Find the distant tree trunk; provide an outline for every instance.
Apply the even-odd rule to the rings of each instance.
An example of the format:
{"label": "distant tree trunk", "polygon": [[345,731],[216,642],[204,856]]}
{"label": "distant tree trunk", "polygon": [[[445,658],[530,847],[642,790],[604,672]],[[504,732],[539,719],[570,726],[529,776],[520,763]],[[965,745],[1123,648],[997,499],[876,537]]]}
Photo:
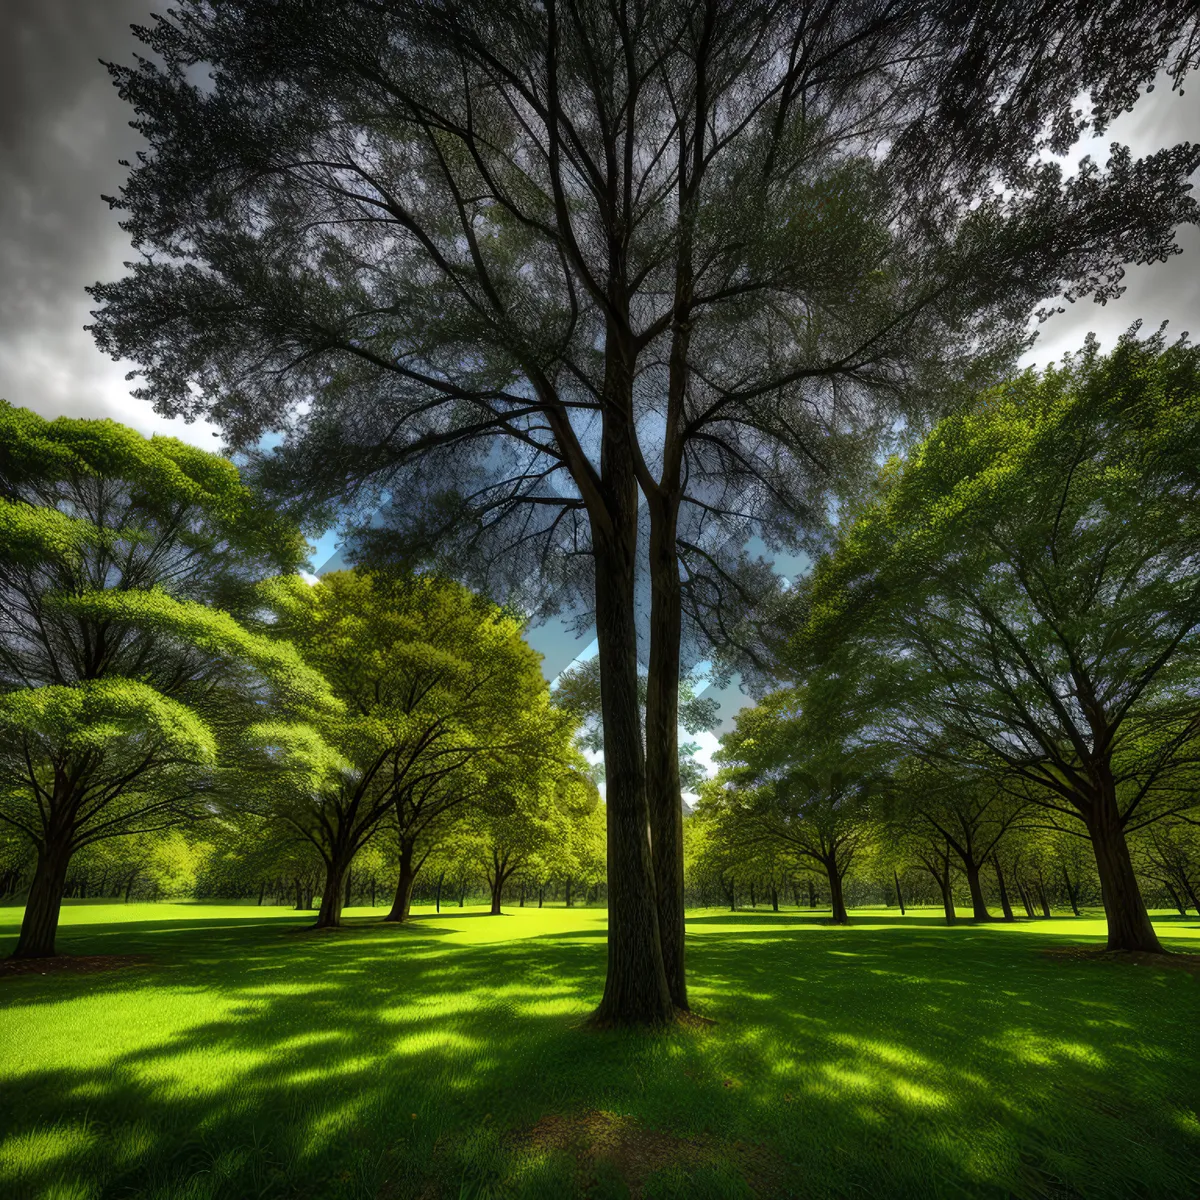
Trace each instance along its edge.
{"label": "distant tree trunk", "polygon": [[752,878],[749,885],[751,905],[752,909],[756,909],[757,904],[755,884]]}
{"label": "distant tree trunk", "polygon": [[1184,884],[1188,897],[1191,899],[1192,905],[1198,917],[1200,915],[1200,896],[1197,895],[1196,889],[1190,881],[1185,878]]}
{"label": "distant tree trunk", "polygon": [[1114,950],[1165,953],[1154,930],[1136,879],[1111,779],[1105,778],[1088,816],[1087,823],[1102,889],[1108,926],[1107,949]]}
{"label": "distant tree trunk", "polygon": [[443,883],[446,872],[443,870],[438,877],[435,893],[435,912],[440,914],[440,905]]}
{"label": "distant tree trunk", "polygon": [[731,875],[729,881],[726,891],[726,894],[729,904],[731,912],[736,912],[736,879]]}
{"label": "distant tree trunk", "polygon": [[1077,902],[1077,890],[1072,884],[1070,877],[1065,864],[1062,864],[1062,872],[1068,897],[1074,916],[1078,918],[1081,914]]}
{"label": "distant tree trunk", "polygon": [[974,920],[981,921],[989,921],[993,919],[987,908],[983,893],[980,876],[981,866],[972,859],[964,864]]}
{"label": "distant tree trunk", "polygon": [[266,888],[266,883],[265,880],[260,882],[260,889],[258,897],[257,905],[261,907],[263,905]]}
{"label": "distant tree trunk", "polygon": [[512,872],[507,855],[502,858],[493,851],[492,862],[492,870],[489,874],[489,883],[491,891],[491,902],[490,915],[502,915],[501,905],[503,889]]}
{"label": "distant tree trunk", "polygon": [[565,907],[570,908],[572,903],[572,879],[568,876],[565,882]]}
{"label": "distant tree trunk", "polygon": [[129,874],[124,891],[124,903],[128,904],[130,899],[132,889],[137,878],[139,872],[136,869]]}
{"label": "distant tree trunk", "polygon": [[1008,893],[1003,872],[997,856],[993,854],[993,865],[997,879],[999,895],[1002,908],[1004,921],[1011,922],[1015,920]]}
{"label": "distant tree trunk", "polygon": [[304,901],[302,885],[299,877],[294,877],[295,895],[295,911],[304,911]]}
{"label": "distant tree trunk", "polygon": [[377,887],[377,881],[376,876],[372,874],[370,882],[371,908],[376,907]]}
{"label": "distant tree trunk", "polygon": [[526,885],[524,881],[522,881],[519,886],[519,907],[523,908],[525,905],[526,889]]}
{"label": "distant tree trunk", "polygon": [[400,846],[400,866],[395,896],[391,911],[384,917],[385,922],[401,922],[409,920],[413,887],[420,864],[415,864],[415,850],[412,840],[402,839]]}
{"label": "distant tree trunk", "polygon": [[458,906],[461,910],[465,905],[465,897],[467,889],[467,882],[464,876],[460,881],[458,901]]}
{"label": "distant tree trunk", "polygon": [[544,897],[545,889],[544,885],[539,885],[538,890],[538,908],[542,909],[544,905]]}
{"label": "distant tree trunk", "polygon": [[831,899],[831,919],[833,924],[848,924],[848,914],[844,901],[842,883],[842,878],[837,866],[836,859],[832,857],[824,862],[830,889]]}
{"label": "distant tree trunk", "polygon": [[1051,918],[1052,915],[1044,884],[1044,880],[1039,869],[1038,884],[1038,893],[1042,910],[1042,914],[1044,918]]}
{"label": "distant tree trunk", "polygon": [[1170,883],[1164,880],[1163,882],[1166,889],[1171,898],[1173,904],[1181,916],[1187,917],[1187,910],[1179,895],[1175,890]]}
{"label": "distant tree trunk", "polygon": [[40,958],[54,956],[57,931],[71,853],[70,834],[65,831],[52,841],[48,838],[38,849],[35,870],[26,905],[17,946],[13,953],[14,958]]}
{"label": "distant tree trunk", "polygon": [[811,878],[807,880],[808,900],[810,909],[815,909],[816,905],[816,899],[815,886]]}
{"label": "distant tree trunk", "polygon": [[906,912],[898,873],[894,868],[893,872],[897,902],[902,916],[906,916]]}
{"label": "distant tree trunk", "polygon": [[779,893],[777,887],[772,883],[771,890],[771,899],[773,912],[779,913]]}

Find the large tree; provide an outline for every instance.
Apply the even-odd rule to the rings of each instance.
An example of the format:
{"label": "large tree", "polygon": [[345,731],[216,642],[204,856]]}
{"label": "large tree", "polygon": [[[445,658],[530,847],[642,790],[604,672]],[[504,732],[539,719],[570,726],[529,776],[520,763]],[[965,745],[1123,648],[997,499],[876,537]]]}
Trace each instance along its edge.
{"label": "large tree", "polygon": [[971,766],[987,765],[1017,799],[1040,806],[1044,824],[1084,827],[1092,845],[1104,896],[1110,949],[1160,951],[1135,878],[1126,834],[1194,809],[1200,711],[1200,350],[1182,343],[1164,349],[1161,333],[1142,342],[1131,332],[1106,359],[1094,344],[1045,374],[1026,373],[938,427],[907,463],[887,469],[883,495],[846,530],[835,552],[820,563],[801,606],[807,616],[796,638],[793,667],[837,678],[872,661],[888,674],[890,697],[879,696],[877,733],[930,758],[949,758],[969,747]]}
{"label": "large tree", "polygon": [[[734,618],[764,580],[742,549],[755,529],[772,544],[802,541],[840,467],[862,454],[850,434],[896,410],[940,404],[1016,352],[1031,308],[1050,297],[1118,294],[1122,263],[1169,255],[1176,224],[1194,217],[1184,182],[1198,155],[1184,146],[1136,163],[1118,147],[1105,172],[1088,162],[1070,179],[1038,155],[1105,126],[1168,63],[1177,83],[1193,64],[1191,4],[895,3],[674,0],[452,0],[313,0],[300,6],[259,0],[186,0],[139,35],[148,49],[135,66],[111,68],[149,144],[116,202],[143,257],[125,280],[96,287],[100,346],[143,367],[147,396],[164,412],[212,417],[240,447],[272,428],[287,431],[275,481],[305,503],[391,500],[375,539],[545,607],[576,591],[594,608],[603,680],[609,834],[609,967],[601,1018],[660,1022],[686,1003],[676,711],[681,638],[734,635]],[[650,577],[646,743],[637,704],[635,581],[640,566]]]}
{"label": "large tree", "polygon": [[320,705],[332,702],[323,681],[290,648],[251,631],[231,613],[249,613],[256,577],[298,566],[307,548],[295,527],[276,518],[229,461],[168,438],[145,438],[111,421],[49,420],[0,402],[0,526],[11,533],[0,544],[0,820],[21,832],[36,848],[37,860],[16,955],[52,956],[65,881],[73,854],[101,840],[155,830],[202,814],[219,748],[265,699]]}

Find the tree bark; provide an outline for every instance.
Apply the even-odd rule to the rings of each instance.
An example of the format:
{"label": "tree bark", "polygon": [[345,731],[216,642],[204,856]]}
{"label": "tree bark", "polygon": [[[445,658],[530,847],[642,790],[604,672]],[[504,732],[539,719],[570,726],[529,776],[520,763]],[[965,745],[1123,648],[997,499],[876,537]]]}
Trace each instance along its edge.
{"label": "tree bark", "polygon": [[1166,889],[1174,906],[1182,917],[1187,917],[1187,911],[1180,896],[1168,881],[1163,881]]}
{"label": "tree bark", "polygon": [[1135,876],[1124,831],[1120,822],[1115,796],[1108,788],[1097,799],[1086,818],[1101,884],[1108,927],[1107,950],[1165,953],[1151,922]]}
{"label": "tree bark", "polygon": [[777,913],[779,912],[779,893],[777,888],[772,884],[771,891],[772,910]]}
{"label": "tree bark", "polygon": [[897,900],[902,916],[906,916],[906,911],[903,898],[898,872],[894,869],[893,873]]}
{"label": "tree bark", "polygon": [[38,849],[35,871],[26,904],[17,946],[13,953],[14,958],[40,958],[54,956],[57,931],[71,853],[69,834],[53,840],[48,839]]}
{"label": "tree bark", "polygon": [[326,862],[326,875],[321,898],[321,902],[314,928],[336,928],[340,926],[345,892],[345,880],[348,873],[348,866],[341,856],[337,856]]}
{"label": "tree bark", "polygon": [[413,887],[419,867],[414,865],[414,847],[411,841],[402,841],[400,851],[400,868],[395,896],[392,908],[384,919],[388,922],[402,922],[409,919]]}
{"label": "tree bark", "polygon": [[843,898],[842,879],[837,868],[836,861],[832,859],[824,863],[829,884],[831,897],[832,924],[848,924],[848,915]]}
{"label": "tree bark", "polygon": [[678,497],[671,495],[648,499],[651,514],[649,547],[651,587],[650,639],[646,715],[646,774],[654,881],[663,965],[671,1000],[676,1009],[688,1010],[685,958],[685,929],[682,806],[678,756],[678,697],[680,666],[681,611],[679,568],[676,548]]}
{"label": "tree bark", "polygon": [[442,871],[438,877],[435,893],[435,912],[440,914],[440,902],[443,883],[446,871]]}
{"label": "tree bark", "polygon": [[938,881],[943,902],[946,925],[953,925],[956,921],[956,914],[949,874],[948,872],[945,879],[939,877]]}
{"label": "tree bark", "polygon": [[1018,891],[1024,907],[1029,918],[1035,918],[1036,914],[1029,891],[1024,883],[1018,878],[1017,883]]}
{"label": "tree bark", "polygon": [[1045,889],[1044,882],[1039,871],[1038,888],[1038,893],[1042,910],[1043,917],[1047,919],[1051,918],[1052,914]]}
{"label": "tree bark", "polygon": [[810,877],[807,883],[809,909],[815,909],[816,905],[816,900],[815,887]]}
{"label": "tree bark", "polygon": [[973,861],[963,864],[967,878],[974,919],[978,921],[989,921],[993,919],[987,908],[982,889],[980,874],[981,866]]}
{"label": "tree bark", "polygon": [[1015,920],[1006,885],[1004,875],[997,856],[993,855],[993,866],[996,874],[1004,921],[1011,922]]}

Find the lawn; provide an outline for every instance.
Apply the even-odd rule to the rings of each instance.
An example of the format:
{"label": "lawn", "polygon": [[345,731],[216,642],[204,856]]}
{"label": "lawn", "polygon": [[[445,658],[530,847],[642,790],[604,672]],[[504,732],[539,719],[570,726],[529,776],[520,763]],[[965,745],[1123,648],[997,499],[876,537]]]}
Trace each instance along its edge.
{"label": "lawn", "polygon": [[[1200,978],[1184,970],[1051,957],[1046,948],[1099,941],[1103,923],[1089,918],[946,928],[932,910],[902,919],[884,910],[856,911],[851,928],[832,928],[806,913],[693,912],[688,925],[694,1006],[716,1023],[657,1036],[588,1030],[583,1024],[603,985],[605,916],[599,909],[423,912],[407,927],[386,927],[351,909],[352,928],[323,936],[301,931],[301,914],[254,906],[77,904],[65,909],[60,949],[73,954],[141,954],[146,961],[101,973],[0,978],[0,1196],[16,1198],[153,1197],[157,1200],[293,1196],[320,1198],[651,1197],[847,1196],[1196,1197],[1200,1192]],[[1200,920],[1155,918],[1168,946],[1200,951]],[[15,934],[20,910],[1,908],[0,938]]]}

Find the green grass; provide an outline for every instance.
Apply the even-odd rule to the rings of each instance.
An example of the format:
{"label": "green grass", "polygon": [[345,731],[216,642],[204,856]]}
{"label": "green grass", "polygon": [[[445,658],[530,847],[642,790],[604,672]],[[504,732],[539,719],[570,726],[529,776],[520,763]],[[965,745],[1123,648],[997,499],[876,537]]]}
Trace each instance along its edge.
{"label": "green grass", "polygon": [[[1044,947],[1101,940],[1102,922],[1089,918],[946,928],[932,910],[902,920],[881,910],[856,913],[850,929],[831,928],[803,913],[693,913],[689,921],[689,961],[695,1006],[718,1023],[657,1036],[584,1029],[604,980],[604,915],[599,909],[423,912],[408,929],[367,922],[332,936],[292,932],[305,918],[278,908],[167,905],[71,905],[65,910],[60,949],[75,954],[145,953],[150,963],[107,973],[0,979],[0,1196],[19,1197],[314,1197],[440,1198],[626,1196],[705,1198],[767,1196],[1195,1197],[1200,1194],[1200,979],[1182,970],[1047,958]],[[639,1131],[624,1159],[581,1171],[570,1153],[527,1131],[548,1118],[584,1119],[609,1129]],[[1200,920],[1155,918],[1169,947],[1200,950]],[[20,910],[0,908],[0,938],[15,933]]]}

